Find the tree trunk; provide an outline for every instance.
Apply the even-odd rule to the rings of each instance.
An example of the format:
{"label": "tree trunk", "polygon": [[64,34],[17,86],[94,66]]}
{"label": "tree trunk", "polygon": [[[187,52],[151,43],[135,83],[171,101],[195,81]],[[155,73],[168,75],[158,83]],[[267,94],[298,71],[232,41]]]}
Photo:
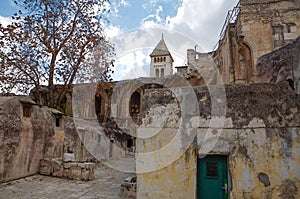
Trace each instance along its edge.
{"label": "tree trunk", "polygon": [[50,66],[49,77],[49,86],[48,84],[49,90],[49,102],[48,106],[52,108],[54,107],[54,76],[55,62],[57,55],[57,53],[53,53],[51,60]]}

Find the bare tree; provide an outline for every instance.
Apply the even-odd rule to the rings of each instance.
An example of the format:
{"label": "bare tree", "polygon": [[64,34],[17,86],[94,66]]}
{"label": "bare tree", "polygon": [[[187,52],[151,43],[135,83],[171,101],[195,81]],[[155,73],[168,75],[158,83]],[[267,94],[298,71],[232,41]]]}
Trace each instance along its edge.
{"label": "bare tree", "polygon": [[[88,82],[108,81],[111,79],[109,74],[113,65],[112,57],[114,53],[113,45],[107,40],[104,34],[104,26],[107,21],[104,14],[108,11],[109,0],[21,0],[14,2],[22,9],[17,13],[13,17],[14,22],[6,27],[0,24],[0,46],[1,44],[0,56],[1,66],[0,70],[1,92],[19,91],[23,92],[34,86],[38,92],[42,85],[47,85],[49,90],[49,106],[54,107],[60,102],[61,97],[56,102],[54,96],[55,88],[55,84],[61,84],[67,89],[71,87],[74,83],[90,81]],[[61,88],[61,96],[65,94]]]}

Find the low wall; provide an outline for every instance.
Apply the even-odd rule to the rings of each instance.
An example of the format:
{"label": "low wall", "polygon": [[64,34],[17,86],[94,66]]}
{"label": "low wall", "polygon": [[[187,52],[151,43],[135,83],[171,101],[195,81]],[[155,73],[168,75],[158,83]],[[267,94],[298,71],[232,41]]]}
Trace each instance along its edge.
{"label": "low wall", "polygon": [[43,175],[53,176],[56,177],[65,178],[73,180],[80,180],[85,181],[92,180],[96,177],[94,177],[95,163],[87,162],[82,163],[78,162],[65,162],[61,159],[51,159],[53,160],[46,159],[42,159],[40,163],[40,168],[39,173]]}

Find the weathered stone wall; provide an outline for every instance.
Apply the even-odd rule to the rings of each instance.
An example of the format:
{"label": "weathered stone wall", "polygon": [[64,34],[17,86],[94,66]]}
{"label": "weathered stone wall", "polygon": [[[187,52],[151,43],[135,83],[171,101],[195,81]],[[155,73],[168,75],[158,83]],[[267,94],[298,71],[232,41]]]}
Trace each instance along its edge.
{"label": "weathered stone wall", "polygon": [[[84,145],[80,136],[79,131],[77,127],[74,122],[73,118],[69,117],[64,117],[65,125],[64,132],[63,149],[63,153],[73,153],[75,157],[75,161],[83,162],[86,161],[94,161],[95,159],[88,151]],[[59,156],[61,157],[55,157],[57,158],[61,158],[64,156]]]}
{"label": "weathered stone wall", "polygon": [[258,58],[293,41],[300,36],[300,5],[299,1],[281,0],[271,0],[267,1],[253,0],[241,0],[239,5],[233,11],[229,22],[222,33],[222,37],[220,39],[218,48],[213,54],[215,61],[219,68],[221,74],[222,74],[224,83],[243,83],[260,82],[258,78],[259,72],[256,68]]}
{"label": "weathered stone wall", "polygon": [[48,143],[46,147],[46,152],[44,157],[50,159],[57,158],[61,159],[65,153],[70,153],[74,154],[74,161],[81,162],[94,162],[99,161],[104,159],[125,157],[126,145],[129,135],[125,134],[123,137],[123,133],[120,129],[113,127],[104,127],[100,125],[96,119],[92,120],[86,120],[75,118],[68,117],[64,117],[64,131],[55,131],[54,135],[50,138]]}
{"label": "weathered stone wall", "polygon": [[232,76],[234,64],[233,66],[233,48],[233,44],[232,25],[229,25],[225,31],[224,34],[224,38],[221,39],[218,44],[218,48],[212,55],[215,62],[222,76],[224,83],[234,83],[234,79]]}
{"label": "weathered stone wall", "polygon": [[27,104],[26,100],[31,101],[24,97],[1,97],[0,100],[0,182],[3,182],[35,174],[37,173],[39,166],[39,162],[43,157],[46,141],[46,140],[54,135],[51,114],[44,109],[29,104],[30,110],[28,116],[23,116],[23,104],[20,102],[23,101]]}
{"label": "weathered stone wall", "polygon": [[74,161],[79,162],[94,161],[112,158],[117,158],[124,157],[127,140],[130,136],[126,134],[122,137],[123,131],[115,127],[106,127],[100,126],[97,119],[91,120],[84,120],[76,118],[64,117],[59,111],[45,107],[41,108],[35,105],[33,101],[28,97],[0,97],[0,182],[12,180],[35,174],[39,171],[40,160],[49,160],[62,159],[65,153],[70,153],[74,154]]}
{"label": "weathered stone wall", "polygon": [[[178,129],[178,123],[172,127],[172,121],[165,124],[168,128],[158,128],[159,123],[148,124],[140,129],[139,138],[144,135],[145,139],[137,140],[137,147],[139,152],[147,152],[148,154],[138,153],[137,158],[137,171],[144,171],[148,169],[148,172],[140,172],[137,176],[138,185],[137,190],[137,198],[196,198],[197,159],[205,154],[216,154],[228,156],[230,198],[236,199],[243,198],[299,198],[300,174],[300,149],[299,145],[300,135],[300,96],[290,89],[289,84],[251,84],[249,85],[225,85],[226,97],[215,95],[214,88],[198,87],[194,88],[197,99],[196,103],[199,107],[199,115],[191,114],[179,121],[183,122]],[[148,108],[146,112],[154,112],[160,106],[166,107],[168,103],[160,98],[169,99],[172,105],[174,101],[173,96],[167,88],[166,90],[148,90],[144,97],[149,107],[158,107],[154,109]],[[185,100],[191,98],[193,94],[187,94],[182,87],[171,91],[177,95],[178,104],[193,103]],[[152,114],[152,119],[148,117],[147,121],[156,121],[169,117],[166,115]],[[221,118],[220,104],[226,100],[226,116]],[[167,159],[182,150],[182,154],[169,164],[165,164]],[[196,142],[191,142],[188,135],[194,135]],[[212,110],[216,111],[216,117],[212,117]],[[177,135],[182,139],[175,142]],[[182,109],[178,114],[178,119],[182,113]],[[215,107],[211,107],[211,103],[215,103]],[[158,153],[149,153],[153,151],[158,151]],[[171,146],[172,141],[177,143]],[[150,168],[159,168],[154,171]],[[225,120],[222,126],[222,119]],[[163,149],[167,151],[159,151]]]}
{"label": "weathered stone wall", "polygon": [[[251,47],[253,52],[254,61],[254,65],[256,64],[256,60],[261,56],[272,51],[273,50],[286,44],[291,40],[296,39],[300,34],[300,5],[298,1],[283,0],[279,1],[278,0],[264,1],[247,1],[241,0],[241,9],[240,18],[238,21],[238,28],[240,25],[240,34],[244,36],[244,41],[248,43]],[[280,31],[274,30],[276,27],[280,27]]]}
{"label": "weathered stone wall", "polygon": [[[136,123],[132,119],[130,115],[130,100],[133,93],[138,90],[142,97],[145,91],[145,90],[155,88],[164,88],[162,87],[169,88],[175,87],[190,86],[189,82],[181,75],[173,75],[172,77],[154,78],[140,78],[132,80],[125,80],[117,83],[113,91],[111,104],[112,108],[112,113],[111,115],[115,121],[119,128],[125,129],[129,129],[132,127],[136,128]],[[143,111],[143,108],[147,104],[143,102],[141,109]],[[143,112],[141,112],[139,117],[143,118]]]}
{"label": "weathered stone wall", "polygon": [[209,53],[204,53],[196,52],[196,51],[192,49],[188,49],[187,52],[187,61],[188,69],[187,73],[184,74],[185,78],[188,80],[191,86],[209,85],[213,85],[217,83],[218,79],[218,76],[220,80],[220,77],[217,72],[218,72],[217,64],[215,64],[214,60],[211,54]]}
{"label": "weathered stone wall", "polygon": [[263,56],[258,59],[257,69],[258,75],[258,81],[267,83],[272,82],[283,82],[288,81],[292,89],[293,89],[298,93],[300,93],[300,58],[299,54],[300,50],[300,36],[295,41],[289,44]]}
{"label": "weathered stone wall", "polygon": [[[184,199],[187,198],[195,198],[196,176],[196,165],[195,152],[196,150],[191,146],[186,152],[171,164],[167,166],[152,172],[148,172],[142,173],[137,174],[137,198],[142,199],[149,198],[174,198],[178,199],[180,198]],[[148,167],[147,163],[151,164],[152,160],[153,162],[160,161],[160,158],[164,157],[149,157],[149,162],[146,162],[143,166],[147,168]],[[137,161],[140,161],[139,157],[137,157]],[[177,129],[171,129],[176,132]]]}
{"label": "weathered stone wall", "polygon": [[[53,129],[54,133],[45,140],[45,146],[43,158],[51,160],[52,159],[62,159],[65,153],[70,153],[74,154],[74,161],[84,162],[89,161],[96,161],[95,158],[89,152],[83,144],[80,135],[72,117],[64,116],[60,116],[61,127],[55,127],[56,117],[52,115],[51,120],[53,125],[48,127]],[[55,109],[44,109],[47,110],[52,111]]]}

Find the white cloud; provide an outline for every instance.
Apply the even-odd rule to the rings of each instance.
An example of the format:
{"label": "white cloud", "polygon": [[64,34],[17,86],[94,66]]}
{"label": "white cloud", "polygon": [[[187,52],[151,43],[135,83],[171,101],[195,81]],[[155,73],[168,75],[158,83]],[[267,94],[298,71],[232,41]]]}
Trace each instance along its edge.
{"label": "white cloud", "polygon": [[141,49],[136,49],[136,50],[123,54],[116,59],[116,61],[115,66],[116,64],[115,73],[113,74],[113,78],[114,80],[118,80],[131,79],[141,77],[145,77],[149,76],[149,72],[150,58],[148,55],[150,51]]}
{"label": "white cloud", "polygon": [[120,27],[114,26],[110,24],[111,25],[106,26],[105,30],[104,28],[105,32],[105,36],[106,34],[108,38],[112,38],[122,33],[122,29]]}
{"label": "white cloud", "polygon": [[0,23],[4,26],[6,26],[12,23],[13,21],[13,19],[9,17],[6,17],[0,16]]}
{"label": "white cloud", "polygon": [[112,75],[114,80],[129,79],[140,77],[149,77],[150,65],[150,54],[159,41],[163,32],[165,41],[174,59],[174,66],[181,66],[185,64],[186,50],[192,46],[194,46],[195,42],[189,38],[186,37],[178,32],[171,31],[166,29],[154,28],[143,28],[132,31],[126,32],[124,30],[110,40],[115,44],[116,53],[115,72],[116,73]]}
{"label": "white cloud", "polygon": [[163,27],[162,26],[162,20],[160,16],[160,13],[163,12],[163,8],[162,6],[158,6],[155,12],[155,14],[151,14],[146,17],[142,19],[142,22],[141,27],[144,28]]}
{"label": "white cloud", "polygon": [[121,0],[117,1],[111,1],[110,8],[110,12],[113,16],[118,17],[119,15],[119,8],[122,7],[130,7],[131,5],[128,0]]}
{"label": "white cloud", "polygon": [[146,20],[142,22],[141,27],[142,28],[163,28],[164,26],[163,25],[151,20]]}
{"label": "white cloud", "polygon": [[130,3],[126,0],[121,0],[120,2],[120,6],[121,5],[125,7],[131,6],[130,5]]}
{"label": "white cloud", "polygon": [[176,16],[173,17],[167,16],[166,19],[160,19],[159,14],[161,13],[156,10],[152,18],[143,19],[141,27],[147,27],[145,28],[156,27],[163,27],[174,31],[178,31],[184,34],[188,37],[190,37],[198,43],[199,47],[203,51],[210,51],[218,41],[218,36],[221,29],[225,20],[227,12],[231,9],[237,4],[238,0],[209,0],[211,1],[203,0],[183,0],[181,6],[178,8]]}
{"label": "white cloud", "polygon": [[[141,20],[141,29],[129,32],[119,32],[120,34],[113,38],[113,41],[116,45],[117,60],[116,65],[116,70],[119,73],[113,76],[118,80],[121,79],[130,79],[142,76],[149,75],[150,62],[149,55],[160,39],[163,32],[164,36],[167,45],[175,61],[174,66],[184,65],[186,62],[186,51],[198,44],[198,50],[203,52],[210,51],[218,41],[218,36],[225,20],[228,10],[232,9],[236,4],[238,0],[233,0],[229,2],[228,0],[213,0],[209,1],[203,0],[183,0],[181,5],[178,7],[177,14],[173,17],[167,16],[165,19],[160,16],[164,11],[163,6],[157,6],[157,0],[151,0],[147,5],[151,4],[155,9],[153,13]],[[111,29],[118,33],[118,29]],[[144,50],[148,48],[148,52]]]}

